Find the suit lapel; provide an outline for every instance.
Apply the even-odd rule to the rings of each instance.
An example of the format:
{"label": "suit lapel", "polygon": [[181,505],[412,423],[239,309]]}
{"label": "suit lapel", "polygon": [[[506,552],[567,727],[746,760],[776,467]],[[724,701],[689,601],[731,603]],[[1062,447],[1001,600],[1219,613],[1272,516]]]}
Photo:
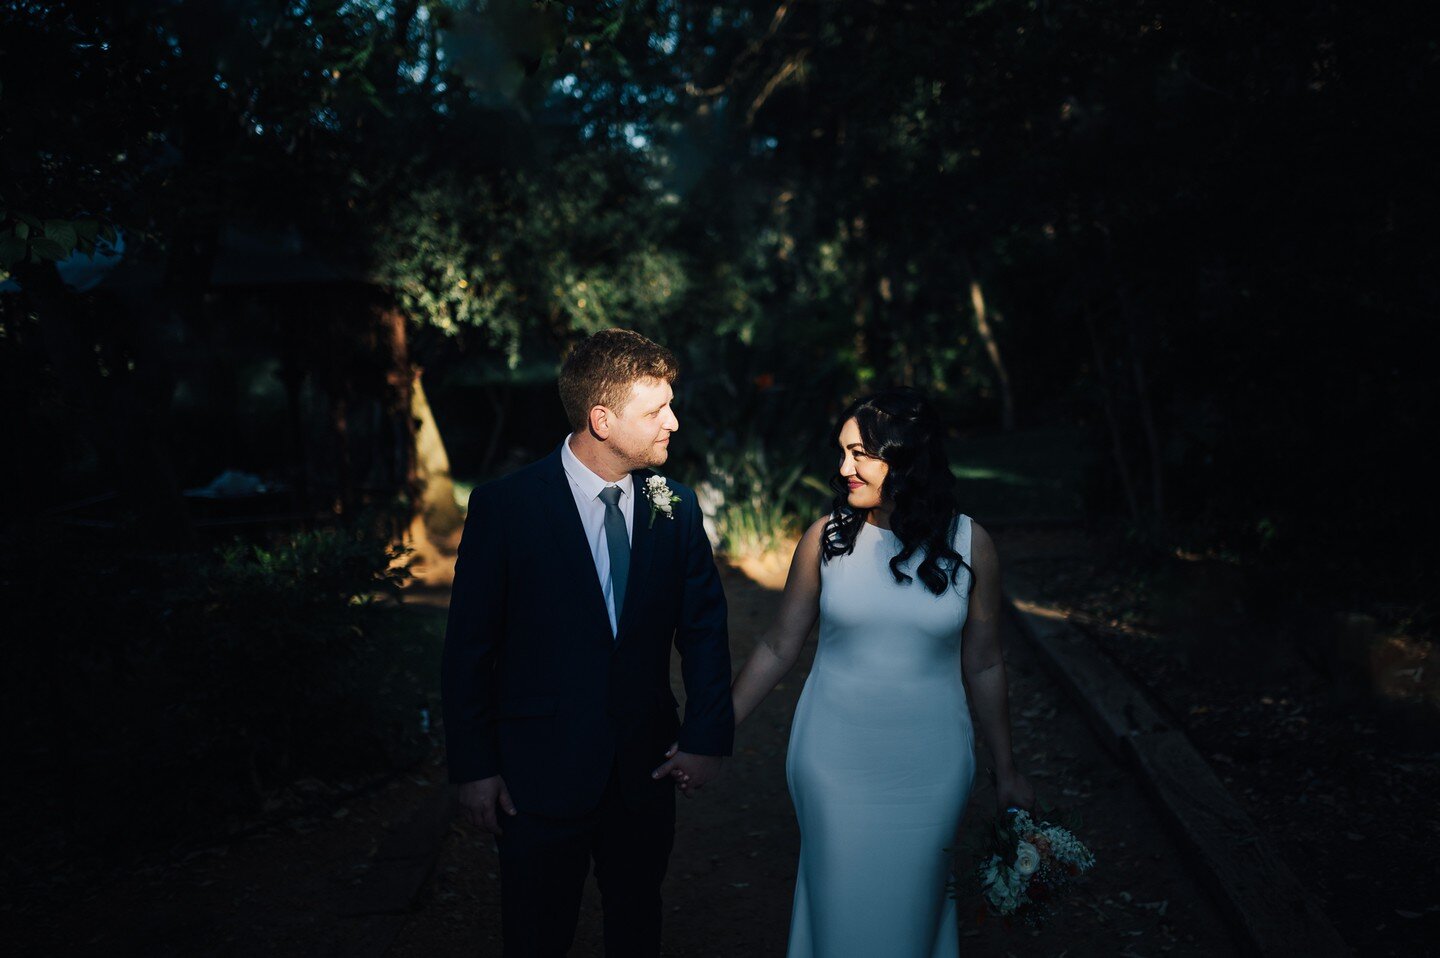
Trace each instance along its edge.
{"label": "suit lapel", "polygon": [[[608,637],[610,633],[609,613],[595,565],[558,449],[546,462],[544,472],[545,484],[548,488],[543,497],[551,528],[555,531],[555,546],[562,563],[562,581],[566,576],[577,585],[576,592],[586,614],[599,622],[603,634]],[[632,576],[627,588],[627,595],[633,586],[634,580],[632,559]]]}
{"label": "suit lapel", "polygon": [[626,590],[617,631],[617,643],[625,636],[627,624],[633,624],[638,614],[637,608],[646,591],[653,548],[654,529],[650,520],[650,506],[644,495],[644,481],[655,473],[642,469],[631,472],[634,497],[631,536],[631,558]]}

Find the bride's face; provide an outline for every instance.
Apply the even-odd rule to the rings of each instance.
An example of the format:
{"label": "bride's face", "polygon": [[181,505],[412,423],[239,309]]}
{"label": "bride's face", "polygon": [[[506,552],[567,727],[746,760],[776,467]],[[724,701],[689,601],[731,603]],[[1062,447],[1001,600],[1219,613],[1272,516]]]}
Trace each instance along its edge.
{"label": "bride's face", "polygon": [[844,423],[839,435],[839,441],[843,454],[839,472],[848,485],[848,504],[854,509],[871,509],[879,507],[882,502],[882,484],[889,470],[889,465],[865,449],[857,422],[852,418]]}

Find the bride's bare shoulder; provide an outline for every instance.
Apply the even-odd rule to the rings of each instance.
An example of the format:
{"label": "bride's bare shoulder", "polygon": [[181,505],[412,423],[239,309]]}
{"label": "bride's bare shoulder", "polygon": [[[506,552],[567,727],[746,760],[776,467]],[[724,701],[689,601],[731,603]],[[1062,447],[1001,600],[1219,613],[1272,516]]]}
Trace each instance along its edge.
{"label": "bride's bare shoulder", "polygon": [[989,569],[998,568],[998,555],[992,537],[982,525],[972,519],[970,546],[972,566],[983,566]]}
{"label": "bride's bare shoulder", "polygon": [[818,558],[825,527],[830,517],[826,516],[814,521],[807,527],[796,547],[797,556],[813,556]]}

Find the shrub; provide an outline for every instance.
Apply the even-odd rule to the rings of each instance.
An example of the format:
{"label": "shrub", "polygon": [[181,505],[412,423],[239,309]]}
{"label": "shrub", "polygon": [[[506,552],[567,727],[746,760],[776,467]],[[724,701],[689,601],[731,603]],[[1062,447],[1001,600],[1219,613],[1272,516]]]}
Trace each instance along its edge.
{"label": "shrub", "polygon": [[176,659],[185,681],[205,690],[203,697],[181,694],[192,717],[202,719],[215,735],[242,745],[247,771],[258,794],[268,778],[282,778],[298,758],[322,763],[327,756],[314,754],[318,733],[341,714],[353,719],[355,690],[345,686],[343,663],[362,652],[375,651],[367,640],[375,600],[386,593],[396,597],[405,572],[395,564],[404,554],[362,529],[327,528],[293,535],[272,546],[236,543],[222,548],[200,578],[184,631],[174,634]]}
{"label": "shrub", "polygon": [[[4,811],[32,822],[34,832],[107,847],[214,835],[226,815],[255,811],[297,777],[337,778],[386,772],[423,755],[429,746],[415,714],[430,667],[414,660],[436,652],[416,615],[375,601],[400,585],[403,555],[384,536],[364,526],[291,533],[266,543],[232,543],[209,552],[180,554],[37,540],[30,555],[5,570],[14,627],[5,641],[7,688],[0,716],[23,746],[6,750],[13,770],[32,786],[9,794]],[[98,789],[104,799],[78,812],[75,804]]]}
{"label": "shrub", "polygon": [[751,437],[744,440],[715,443],[706,449],[705,456],[707,477],[696,484],[697,494],[719,550],[733,558],[758,557],[781,549],[799,534],[802,514],[813,504],[801,485],[804,470],[803,463],[782,469],[773,464],[773,459],[759,440]]}

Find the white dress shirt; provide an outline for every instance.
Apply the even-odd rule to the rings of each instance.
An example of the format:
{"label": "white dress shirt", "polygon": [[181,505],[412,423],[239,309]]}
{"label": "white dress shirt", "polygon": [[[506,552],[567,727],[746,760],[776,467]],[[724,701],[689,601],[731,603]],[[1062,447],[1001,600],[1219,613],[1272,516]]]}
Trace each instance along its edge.
{"label": "white dress shirt", "polygon": [[604,524],[605,505],[598,495],[607,486],[614,485],[622,490],[618,506],[622,514],[627,536],[633,536],[634,497],[632,476],[628,473],[619,481],[612,483],[593,472],[576,457],[570,447],[570,435],[561,445],[561,456],[564,469],[581,521],[607,606],[613,635],[618,634],[618,623],[610,573],[610,559]]}

